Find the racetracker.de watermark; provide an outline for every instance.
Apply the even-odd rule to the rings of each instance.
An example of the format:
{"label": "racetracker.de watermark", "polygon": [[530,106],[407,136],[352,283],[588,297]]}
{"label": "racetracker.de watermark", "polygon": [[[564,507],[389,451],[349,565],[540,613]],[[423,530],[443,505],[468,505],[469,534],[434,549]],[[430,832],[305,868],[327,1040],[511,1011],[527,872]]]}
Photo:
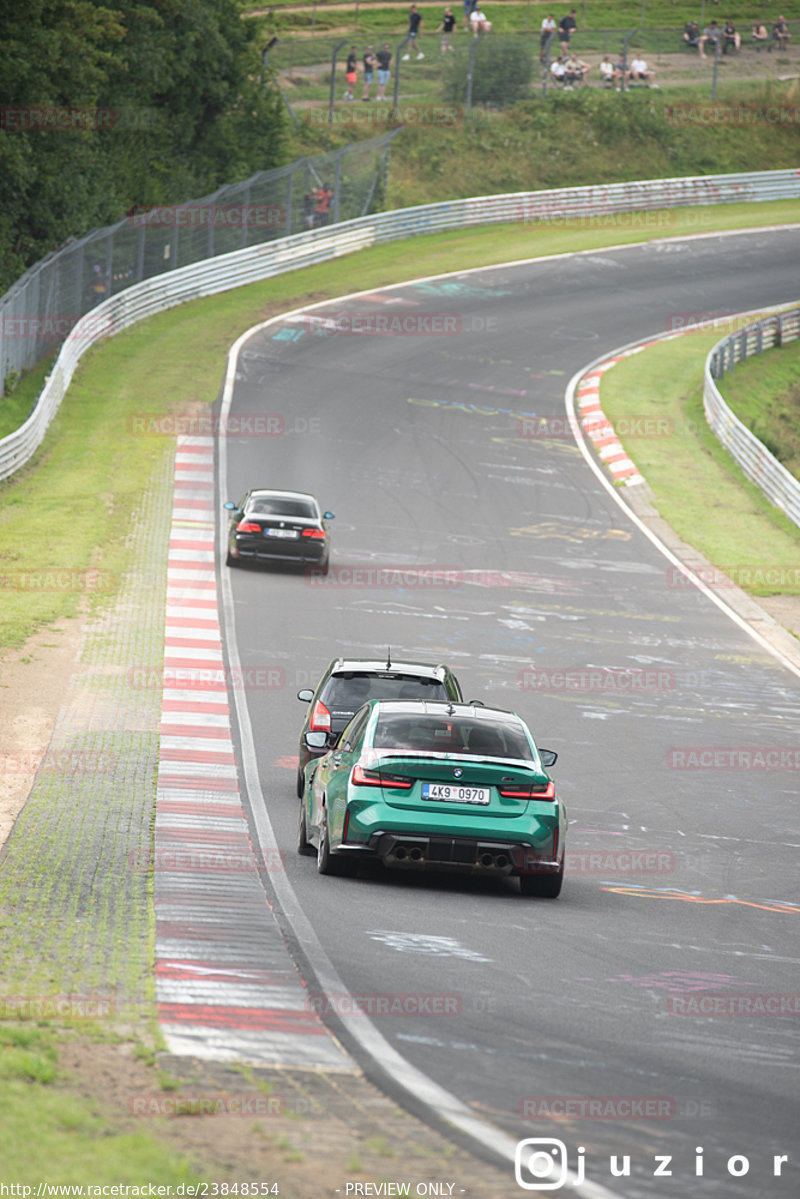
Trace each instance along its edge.
{"label": "racetracker.de watermark", "polygon": [[44,592],[110,593],[116,591],[117,581],[114,573],[98,569],[76,570],[54,568],[25,571],[3,572],[0,576],[0,591],[5,590],[21,592],[40,593]]}
{"label": "racetracker.de watermark", "polygon": [[284,1115],[286,1108],[284,1096],[260,1094],[230,1094],[226,1093],[172,1094],[158,1093],[131,1096],[128,1100],[127,1107],[129,1115],[148,1117],[170,1117],[203,1115],[214,1116],[271,1117]]}
{"label": "racetracker.de watermark", "polygon": [[96,314],[91,312],[83,315],[71,313],[53,314],[45,316],[25,316],[17,317],[5,315],[2,318],[2,336],[10,340],[22,340],[41,339],[57,341],[65,339],[75,330],[90,340],[113,335],[116,331],[113,315],[109,313]]}
{"label": "racetracker.de watermark", "polygon": [[[634,415],[620,418],[613,423],[599,413],[598,415],[584,418],[584,423],[594,439],[631,437],[652,438],[665,438],[674,436],[675,426],[673,418]],[[575,417],[522,417],[517,420],[517,437],[529,438],[574,440],[581,427],[580,422]]]}
{"label": "racetracker.de watermark", "polygon": [[67,1019],[71,1020],[84,1019],[108,1019],[114,1015],[114,1004],[112,1000],[94,996],[48,994],[35,996],[24,996],[20,995],[0,996],[0,1019]]}
{"label": "racetracker.de watermark", "polygon": [[800,770],[800,748],[758,747],[724,747],[685,746],[669,748],[666,758],[668,770],[764,771],[791,771]]}
{"label": "racetracker.de watermark", "polygon": [[552,667],[532,667],[521,670],[518,675],[517,688],[524,691],[587,692],[661,693],[674,691],[676,687],[676,673],[673,669],[651,668],[580,667],[576,668]]}
{"label": "racetracker.de watermark", "polygon": [[535,200],[520,203],[518,211],[518,222],[526,226],[565,229],[633,229],[670,230],[676,224],[674,212],[667,210],[602,211],[568,212],[556,208],[538,207]]}
{"label": "racetracker.de watermark", "polygon": [[305,1000],[305,1008],[322,1015],[385,1017],[458,1016],[463,1014],[463,998],[459,995],[447,994],[391,993],[354,994],[344,993],[309,993]]}
{"label": "racetracker.de watermark", "polygon": [[285,868],[285,853],[279,849],[251,850],[236,851],[210,848],[205,849],[199,848],[141,849],[129,851],[127,855],[128,869],[137,872],[188,872],[250,875],[263,870],[272,873],[282,872]]}
{"label": "racetracker.de watermark", "polygon": [[463,124],[464,110],[462,105],[442,103],[418,104],[404,103],[394,108],[391,104],[384,108],[372,107],[365,109],[354,106],[335,108],[331,113],[327,106],[306,109],[303,114],[304,123],[311,126],[378,127],[383,128],[390,126],[454,127]]}
{"label": "racetracker.de watermark", "polygon": [[785,590],[800,588],[800,566],[776,565],[763,564],[759,565],[736,564],[722,567],[708,566],[693,567],[691,573],[687,569],[672,565],[667,568],[666,575],[667,587],[675,589],[688,589],[696,585],[695,579],[711,589],[723,589],[737,587],[744,589],[761,588],[773,588],[777,590]]}
{"label": "racetracker.de watermark", "polygon": [[57,132],[118,131],[141,130],[151,128],[156,124],[158,113],[155,108],[123,108],[99,106],[22,105],[0,107],[0,129],[9,132]]}
{"label": "racetracker.de watermark", "polygon": [[456,336],[462,332],[462,316],[451,312],[435,312],[417,313],[369,310],[362,312],[345,311],[328,313],[324,316],[304,315],[296,323],[308,332],[316,333],[320,331],[341,336],[368,337],[421,337]]}
{"label": "racetracker.de watermark", "polygon": [[284,230],[286,226],[286,208],[279,204],[250,204],[219,203],[215,204],[185,204],[162,206],[131,212],[127,217],[127,222],[137,228],[144,227],[155,229],[213,229],[217,230],[236,229],[255,229]]}
{"label": "racetracker.de watermark", "polygon": [[[700,333],[716,332],[722,336],[739,332],[753,325],[759,319],[752,314],[736,313],[730,310],[694,310],[668,313],[665,326],[667,331],[693,332]],[[777,317],[763,317],[760,322],[765,329],[772,326],[777,327]]]}
{"label": "racetracker.de watermark", "polygon": [[269,691],[283,689],[286,684],[286,673],[282,666],[249,667],[233,669],[165,666],[162,670],[143,665],[130,667],[126,675],[128,685],[135,690],[183,689],[188,690],[242,690]]}
{"label": "racetracker.de watermark", "polygon": [[679,1110],[675,1098],[660,1096],[563,1096],[530,1096],[522,1098],[518,1104],[518,1114],[524,1119],[570,1118],[604,1120],[673,1119]]}
{"label": "racetracker.de watermark", "polygon": [[288,422],[282,413],[255,413],[223,414],[205,413],[186,415],[160,415],[140,413],[127,416],[126,427],[131,436],[194,436],[244,438],[259,438],[282,437],[288,435],[319,435],[322,430],[321,417],[292,417]]}
{"label": "racetracker.de watermark", "polygon": [[770,1018],[800,1018],[800,993],[766,993],[734,994],[698,992],[690,995],[668,995],[667,1000],[667,1010],[670,1015],[683,1017]]}
{"label": "racetracker.de watermark", "polygon": [[306,572],[305,580],[307,585],[320,588],[391,589],[401,588],[427,590],[458,587],[464,582],[461,569],[444,567],[370,566],[331,566],[327,575],[315,567]]}
{"label": "racetracker.de watermark", "polygon": [[16,754],[0,753],[0,775],[31,775],[40,770],[63,775],[84,775],[113,774],[117,767],[116,755],[106,751],[65,749],[61,750],[50,750],[43,756],[28,753]]}
{"label": "racetracker.de watermark", "polygon": [[789,127],[800,125],[800,105],[752,103],[748,104],[698,103],[685,101],[665,106],[666,122],[673,127],[694,126],[720,126],[745,127],[756,126]]}

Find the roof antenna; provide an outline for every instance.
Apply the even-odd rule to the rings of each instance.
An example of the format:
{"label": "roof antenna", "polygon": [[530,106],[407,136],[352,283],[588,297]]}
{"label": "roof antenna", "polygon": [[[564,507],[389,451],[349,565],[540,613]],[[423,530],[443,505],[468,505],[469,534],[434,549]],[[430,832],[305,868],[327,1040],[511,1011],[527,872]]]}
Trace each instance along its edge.
{"label": "roof antenna", "polygon": [[391,652],[390,647],[387,647],[387,662],[386,669],[389,670],[392,668],[391,659]]}

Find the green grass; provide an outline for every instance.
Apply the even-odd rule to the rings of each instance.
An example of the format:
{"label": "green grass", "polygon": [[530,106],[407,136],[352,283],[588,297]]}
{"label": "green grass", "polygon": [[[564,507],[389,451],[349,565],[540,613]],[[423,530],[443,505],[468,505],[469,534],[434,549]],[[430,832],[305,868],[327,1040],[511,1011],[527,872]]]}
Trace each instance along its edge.
{"label": "green grass", "polygon": [[726,401],[739,418],[795,477],[800,479],[800,342],[796,341],[766,352],[763,356],[751,358],[724,376],[720,389]]}
{"label": "green grass", "polygon": [[[412,257],[405,242],[362,250],[345,271],[343,260],[295,272],[173,309],[139,324],[93,350],[83,362],[39,453],[23,472],[0,487],[0,579],[5,578],[0,616],[0,644],[19,647],[34,630],[58,619],[72,616],[86,603],[112,600],[120,574],[126,569],[126,535],[152,474],[172,445],[168,438],[131,436],[128,422],[132,416],[182,411],[213,403],[221,382],[227,348],[241,331],[263,318],[297,305],[416,277],[512,260],[642,241],[650,237],[795,221],[797,206],[787,201],[754,205],[741,204],[645,214],[640,225],[631,214],[586,227],[512,225],[443,233],[415,239]],[[44,569],[68,570],[75,586],[49,591],[34,585]],[[98,568],[103,589],[88,592],[81,582],[89,569]],[[699,380],[703,360],[699,352],[687,369]],[[50,534],[54,526],[70,531],[68,536],[54,539]],[[685,345],[697,348],[701,340],[692,336]],[[40,550],[43,544],[50,547],[45,561]]]}
{"label": "green grass", "polygon": [[[800,594],[800,584],[787,584],[778,588],[758,584],[758,570],[786,566],[786,578],[795,576],[800,554],[800,530],[750,483],[714,436],[705,419],[702,404],[702,372],[705,355],[720,338],[719,333],[693,334],[658,345],[618,364],[603,376],[600,391],[601,406],[612,425],[632,416],[667,420],[668,437],[621,437],[623,445],[653,490],[657,509],[684,540],[698,549],[719,569],[746,568],[734,579],[753,595]],[[748,567],[756,581],[750,585]]]}
{"label": "green grass", "polygon": [[150,1134],[119,1127],[114,1115],[83,1097],[58,1067],[58,1033],[46,1025],[12,1021],[0,1021],[0,1154],[0,1182],[43,1182],[70,1184],[141,1184],[147,1180],[167,1185],[200,1181],[185,1159],[171,1151]]}

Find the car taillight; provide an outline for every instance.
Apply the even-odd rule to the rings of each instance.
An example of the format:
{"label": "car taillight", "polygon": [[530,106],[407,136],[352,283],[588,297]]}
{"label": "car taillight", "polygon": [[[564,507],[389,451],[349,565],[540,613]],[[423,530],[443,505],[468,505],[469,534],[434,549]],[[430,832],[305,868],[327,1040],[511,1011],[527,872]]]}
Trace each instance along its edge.
{"label": "car taillight", "polygon": [[410,789],[413,785],[413,780],[405,776],[399,776],[387,774],[372,770],[367,770],[357,764],[352,773],[351,780],[354,785],[375,786],[382,786],[397,789]]}
{"label": "car taillight", "polygon": [[529,784],[509,783],[498,787],[499,794],[505,798],[555,800],[555,785],[551,779],[546,785],[538,784]]}
{"label": "car taillight", "polygon": [[261,531],[261,527],[259,523],[250,521],[243,519],[237,524],[236,529],[237,532],[245,532],[252,533]]}
{"label": "car taillight", "polygon": [[303,529],[302,536],[317,539],[325,539],[326,535],[324,530],[313,528]]}
{"label": "car taillight", "polygon": [[318,731],[331,732],[331,717],[330,712],[327,708],[321,701],[317,701],[312,711],[309,727],[309,731]]}

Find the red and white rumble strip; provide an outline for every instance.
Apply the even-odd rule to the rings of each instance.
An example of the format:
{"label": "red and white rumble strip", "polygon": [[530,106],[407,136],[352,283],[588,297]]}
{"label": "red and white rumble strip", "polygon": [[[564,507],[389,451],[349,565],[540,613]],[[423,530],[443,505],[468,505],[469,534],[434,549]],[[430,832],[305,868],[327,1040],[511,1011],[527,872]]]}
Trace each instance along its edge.
{"label": "red and white rumble strip", "polygon": [[577,388],[578,413],[584,433],[592,442],[600,457],[613,475],[615,480],[630,485],[640,484],[646,482],[626,453],[613,427],[604,414],[599,401],[599,391],[600,381],[605,372],[622,360],[642,351],[655,343],[651,342],[625,351],[592,368],[579,382]]}
{"label": "red and white rumble strip", "polygon": [[153,857],[156,922],[155,962],[158,1012],[162,1032],[170,1052],[220,1060],[352,1070],[353,1064],[308,1005],[306,990],[290,958],[281,933],[267,903],[257,868],[284,869],[278,851],[259,856],[252,845],[240,794],[231,731],[227,681],[218,616],[214,553],[215,528],[213,438],[179,437],[175,465],[174,503],[168,563],[163,693],[155,837]]}

